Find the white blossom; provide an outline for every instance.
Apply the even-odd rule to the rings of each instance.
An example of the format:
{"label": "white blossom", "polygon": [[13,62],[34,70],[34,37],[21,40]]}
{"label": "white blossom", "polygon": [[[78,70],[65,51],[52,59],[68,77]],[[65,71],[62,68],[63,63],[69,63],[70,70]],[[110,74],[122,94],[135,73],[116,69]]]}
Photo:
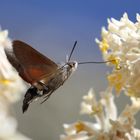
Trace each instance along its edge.
{"label": "white blossom", "polygon": [[98,41],[100,40],[96,39],[97,44],[98,43],[103,55],[104,60],[107,61],[112,61],[107,65],[113,65],[115,66],[111,74],[108,75],[108,79],[111,86],[114,86],[117,93],[120,93],[123,89],[127,95],[133,96],[136,97],[140,97],[140,71],[139,67],[140,63],[140,16],[138,13],[137,16],[137,20],[135,23],[131,21],[128,19],[128,15],[125,13],[121,19],[120,20],[120,21],[113,18],[109,19],[108,20],[108,29],[102,28],[102,41]]}
{"label": "white blossom", "polygon": [[[131,105],[126,105],[126,106],[119,116],[117,112],[117,107],[114,101],[114,97],[112,94],[112,88],[108,87],[105,91],[101,93],[101,99],[97,101],[94,94],[91,89],[88,94],[89,95],[87,95],[83,97],[83,101],[81,105],[81,113],[88,115],[95,118],[95,122],[91,122],[79,121],[72,124],[65,124],[64,127],[65,131],[65,135],[61,135],[60,138],[62,140],[113,140],[139,140],[140,136],[140,130],[136,128],[135,127],[136,119],[135,121],[134,116],[140,109],[140,100],[138,99],[132,98],[131,101],[132,101]],[[89,112],[84,110],[86,109],[83,105],[83,103],[90,107],[92,111]]]}
{"label": "white blossom", "polygon": [[[102,31],[102,41],[96,40],[102,52],[104,60],[107,61],[109,66],[113,66],[113,70],[111,74],[108,75],[109,85],[105,91],[101,93],[101,98],[98,100],[96,99],[95,94],[92,89],[89,91],[88,95],[84,96],[81,105],[81,109],[80,113],[88,115],[96,120],[92,122],[79,121],[72,124],[63,125],[66,133],[59,138],[62,140],[121,140],[140,140],[140,129],[135,128],[136,121],[135,116],[140,110],[140,98],[135,98],[140,96],[140,53],[140,15],[137,13],[137,22],[135,23],[129,20],[126,12],[119,21],[113,18],[108,19],[108,31],[103,26]],[[112,93],[113,91],[114,86],[117,93],[124,92],[131,96],[131,105],[127,104],[124,108],[121,113],[118,113],[117,106],[114,101],[114,97]]]}
{"label": "white blossom", "polygon": [[3,140],[31,140],[25,136],[21,134],[17,131],[17,125],[18,125],[16,120],[10,113],[10,109],[12,105],[12,103],[14,103],[19,100],[23,92],[24,93],[25,91],[25,86],[23,82],[17,73],[8,61],[5,54],[4,49],[5,47],[9,47],[12,45],[11,41],[8,37],[8,31],[6,30],[2,31],[1,29],[0,32],[0,139]]}

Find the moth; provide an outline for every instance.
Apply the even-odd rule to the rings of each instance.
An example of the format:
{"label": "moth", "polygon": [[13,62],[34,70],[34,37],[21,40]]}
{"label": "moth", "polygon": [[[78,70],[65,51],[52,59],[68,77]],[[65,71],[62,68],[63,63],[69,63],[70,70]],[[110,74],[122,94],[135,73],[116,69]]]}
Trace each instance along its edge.
{"label": "moth", "polygon": [[64,65],[59,65],[33,48],[29,45],[19,40],[14,40],[12,43],[12,47],[10,48],[5,48],[5,52],[8,59],[11,64],[16,70],[22,79],[31,85],[29,89],[27,91],[24,97],[22,108],[23,113],[27,110],[30,104],[31,103],[36,99],[42,97],[44,99],[42,103],[44,103],[50,96],[54,91],[64,84],[64,83],[77,68],[78,64],[95,63],[101,63],[99,62],[83,62],[79,63],[75,61],[70,61],[73,52],[76,46],[77,42],[76,40],[68,59]]}

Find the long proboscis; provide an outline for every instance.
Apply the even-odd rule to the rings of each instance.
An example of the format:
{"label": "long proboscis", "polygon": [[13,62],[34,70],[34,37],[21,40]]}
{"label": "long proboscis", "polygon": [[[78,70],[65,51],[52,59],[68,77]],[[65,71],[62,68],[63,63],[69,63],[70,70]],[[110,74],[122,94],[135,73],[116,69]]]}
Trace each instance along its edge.
{"label": "long proboscis", "polygon": [[116,60],[111,60],[107,61],[91,61],[83,62],[79,62],[78,65],[85,64],[98,64],[109,63],[114,61]]}

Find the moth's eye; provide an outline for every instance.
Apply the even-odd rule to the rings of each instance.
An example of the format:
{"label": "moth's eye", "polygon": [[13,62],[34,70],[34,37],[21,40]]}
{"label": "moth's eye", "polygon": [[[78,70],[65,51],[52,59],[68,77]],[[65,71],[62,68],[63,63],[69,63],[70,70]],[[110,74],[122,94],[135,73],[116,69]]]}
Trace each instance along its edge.
{"label": "moth's eye", "polygon": [[76,65],[76,63],[73,63],[72,66],[75,67]]}
{"label": "moth's eye", "polygon": [[69,63],[70,68],[73,68],[74,66],[74,64],[73,63]]}
{"label": "moth's eye", "polygon": [[76,63],[72,62],[71,62],[69,63],[68,64],[70,68],[76,67],[75,66]]}
{"label": "moth's eye", "polygon": [[74,67],[72,65],[72,64],[69,64],[70,68]]}

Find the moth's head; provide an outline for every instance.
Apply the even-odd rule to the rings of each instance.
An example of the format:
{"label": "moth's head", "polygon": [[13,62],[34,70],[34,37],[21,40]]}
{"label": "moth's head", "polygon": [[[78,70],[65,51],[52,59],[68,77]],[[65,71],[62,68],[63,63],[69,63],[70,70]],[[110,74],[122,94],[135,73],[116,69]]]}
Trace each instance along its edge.
{"label": "moth's head", "polygon": [[71,62],[66,63],[68,64],[68,66],[73,70],[71,71],[75,71],[77,69],[78,63],[75,61]]}

